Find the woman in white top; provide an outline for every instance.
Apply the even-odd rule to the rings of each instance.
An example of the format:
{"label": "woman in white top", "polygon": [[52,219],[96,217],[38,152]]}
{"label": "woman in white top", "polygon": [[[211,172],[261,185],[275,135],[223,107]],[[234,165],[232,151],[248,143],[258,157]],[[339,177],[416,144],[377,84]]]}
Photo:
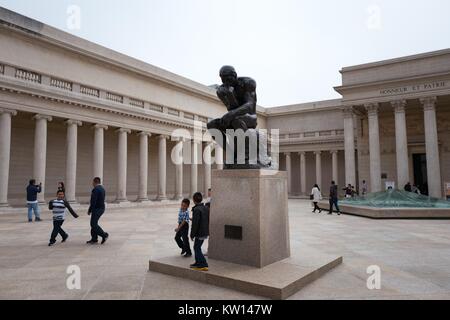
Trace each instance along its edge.
{"label": "woman in white top", "polygon": [[322,210],[320,208],[319,209],[318,202],[322,200],[322,197],[320,189],[318,185],[316,184],[315,184],[311,192],[312,200],[313,200],[314,208],[313,213],[315,213],[317,209],[318,209],[320,214]]}

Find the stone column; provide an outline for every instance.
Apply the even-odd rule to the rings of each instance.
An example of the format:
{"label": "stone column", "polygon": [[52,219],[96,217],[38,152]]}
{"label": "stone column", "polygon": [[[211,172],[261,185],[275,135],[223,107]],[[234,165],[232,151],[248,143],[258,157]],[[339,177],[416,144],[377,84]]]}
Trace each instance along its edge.
{"label": "stone column", "polygon": [[166,156],[167,148],[167,142],[168,136],[162,135],[159,136],[159,137],[158,164],[158,198],[156,198],[160,201],[165,200],[167,199],[166,190],[166,168],[167,154]]}
{"label": "stone column", "polygon": [[215,143],[215,156],[216,166],[217,170],[223,170],[224,168],[224,163],[223,156],[224,154],[222,146],[221,146],[217,143]]}
{"label": "stone column", "polygon": [[140,146],[139,169],[139,189],[138,202],[145,202],[149,200],[148,197],[148,138],[152,135],[147,132],[140,132],[138,135],[140,139]]}
{"label": "stone column", "polygon": [[211,187],[211,161],[212,163],[211,154],[211,143],[206,143],[204,149],[203,161],[204,163],[204,193],[205,197],[207,196],[208,192],[208,191]]}
{"label": "stone column", "polygon": [[405,185],[409,182],[409,168],[408,147],[407,132],[406,119],[405,108],[406,104],[406,100],[400,100],[391,102],[392,107],[394,108],[395,116],[395,124],[396,146],[396,157],[397,175],[397,179],[398,189],[402,190]]}
{"label": "stone column", "polygon": [[382,190],[381,181],[381,166],[380,143],[379,132],[378,103],[364,105],[368,113],[369,133],[369,139],[370,161],[370,180],[371,192],[379,192]]}
{"label": "stone column", "polygon": [[94,135],[93,162],[93,173],[94,177],[100,177],[103,182],[104,166],[104,130],[108,130],[108,126],[98,124],[93,126],[95,131]]}
{"label": "stone column", "polygon": [[190,196],[199,191],[198,186],[198,167],[199,161],[198,157],[199,147],[200,142],[195,140],[192,140],[192,146],[191,153],[192,151],[191,158],[192,156],[191,163],[191,181]]}
{"label": "stone column", "polygon": [[117,188],[117,195],[116,202],[127,202],[127,151],[128,153],[127,142],[128,134],[130,134],[132,130],[121,128],[117,130],[118,136],[118,150],[117,167],[118,171]]}
{"label": "stone column", "polygon": [[33,172],[33,176],[37,184],[42,183],[42,192],[38,194],[38,201],[41,203],[45,202],[45,191],[46,169],[47,145],[47,126],[48,122],[52,121],[52,117],[38,114],[39,115],[35,115],[33,119],[36,121],[34,143],[34,157]]}
{"label": "stone column", "polygon": [[78,128],[80,126],[82,126],[82,122],[73,120],[66,120],[67,129],[67,133],[66,156],[66,198],[69,203],[76,203],[76,192],[77,170],[77,150],[78,142],[77,144]]}
{"label": "stone column", "polygon": [[316,163],[316,182],[319,186],[320,188],[324,187],[322,185],[322,168],[321,155],[321,151],[317,151],[316,153],[315,151]]}
{"label": "stone column", "polygon": [[332,158],[332,178],[338,186],[339,183],[338,180],[339,180],[338,175],[338,150],[333,150],[332,152],[331,150]]}
{"label": "stone column", "polygon": [[356,172],[355,149],[354,122],[354,118],[353,107],[344,107],[344,132],[345,154],[345,168],[346,184],[351,184],[356,186]]}
{"label": "stone column", "polygon": [[286,154],[285,152],[286,160],[286,168],[288,179],[288,194],[291,194],[292,192],[292,169],[291,154],[292,153],[288,152]]}
{"label": "stone column", "polygon": [[303,194],[307,194],[306,185],[306,154],[305,152],[301,152],[299,153],[300,157],[300,179],[301,193]]}
{"label": "stone column", "polygon": [[10,164],[11,142],[11,118],[17,114],[16,110],[0,109],[0,207],[8,207],[8,198],[9,176]]}
{"label": "stone column", "polygon": [[420,100],[423,106],[424,112],[425,141],[426,143],[427,171],[429,195],[436,198],[442,198],[442,189],[439,151],[438,138],[436,114],[436,105],[437,97],[428,97]]}
{"label": "stone column", "polygon": [[183,139],[179,139],[175,147],[175,164],[176,168],[175,175],[176,173],[175,186],[175,194],[174,199],[177,200],[181,200],[183,197],[183,145],[184,141]]}

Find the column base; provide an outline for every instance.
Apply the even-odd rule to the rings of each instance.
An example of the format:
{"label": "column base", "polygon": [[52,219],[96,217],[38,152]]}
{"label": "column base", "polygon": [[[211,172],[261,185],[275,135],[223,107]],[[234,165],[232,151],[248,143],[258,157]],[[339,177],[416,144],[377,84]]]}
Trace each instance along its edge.
{"label": "column base", "polygon": [[119,204],[126,204],[131,202],[127,199],[117,199],[112,203]]}
{"label": "column base", "polygon": [[150,199],[148,198],[138,198],[136,201],[136,202],[141,203],[145,203],[150,202]]}
{"label": "column base", "polygon": [[156,199],[156,201],[164,201],[168,200],[167,196],[158,196]]}

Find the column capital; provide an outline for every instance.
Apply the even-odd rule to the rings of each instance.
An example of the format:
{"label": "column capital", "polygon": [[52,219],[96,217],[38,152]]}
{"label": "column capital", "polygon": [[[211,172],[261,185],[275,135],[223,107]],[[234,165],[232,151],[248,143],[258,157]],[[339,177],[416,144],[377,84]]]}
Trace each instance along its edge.
{"label": "column capital", "polygon": [[124,128],[120,128],[118,129],[114,132],[119,133],[123,133],[130,134],[131,132],[131,130],[129,129]]}
{"label": "column capital", "polygon": [[406,100],[402,99],[401,100],[397,100],[391,101],[391,105],[396,113],[403,113],[405,112],[405,108],[407,103]]}
{"label": "column capital", "polygon": [[50,122],[54,119],[51,116],[39,114],[35,114],[37,115],[33,116],[33,120],[46,120]]}
{"label": "column capital", "polygon": [[72,125],[81,126],[84,124],[80,121],[76,120],[69,120],[71,119],[65,121],[66,126],[67,125]]}
{"label": "column capital", "polygon": [[10,109],[0,108],[0,114],[10,114],[11,116],[15,116],[17,115],[17,111],[15,110]]}
{"label": "column capital", "polygon": [[425,111],[428,110],[434,110],[436,106],[437,98],[436,96],[433,96],[429,97],[421,98],[420,101]]}
{"label": "column capital", "polygon": [[140,136],[144,136],[151,137],[152,135],[152,133],[144,131],[140,131],[142,132],[138,132],[137,135]]}
{"label": "column capital", "polygon": [[330,150],[330,154],[338,154],[339,152],[339,150]]}
{"label": "column capital", "polygon": [[378,115],[379,105],[378,103],[368,103],[370,104],[365,104],[364,106],[367,111],[369,116],[373,116]]}
{"label": "column capital", "polygon": [[314,153],[317,157],[318,154],[320,156],[322,153],[322,151],[314,151]]}
{"label": "column capital", "polygon": [[354,115],[354,106],[343,106],[342,110],[344,114],[344,118],[352,118]]}
{"label": "column capital", "polygon": [[168,140],[170,137],[167,135],[166,135],[160,134],[162,135],[158,135],[158,139],[161,140]]}
{"label": "column capital", "polygon": [[91,127],[94,129],[100,129],[107,130],[110,128],[106,125],[100,124],[96,124]]}
{"label": "column capital", "polygon": [[285,156],[289,156],[290,157],[291,156],[291,152],[284,152]]}
{"label": "column capital", "polygon": [[301,156],[303,155],[304,157],[306,155],[306,151],[302,151],[298,152],[298,155]]}

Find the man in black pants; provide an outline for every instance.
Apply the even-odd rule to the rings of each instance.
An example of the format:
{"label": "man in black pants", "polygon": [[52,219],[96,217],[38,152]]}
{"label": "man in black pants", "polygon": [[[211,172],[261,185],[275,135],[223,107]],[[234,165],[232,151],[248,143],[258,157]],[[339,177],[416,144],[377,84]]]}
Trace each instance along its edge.
{"label": "man in black pants", "polygon": [[87,244],[97,244],[99,235],[102,239],[101,245],[105,243],[109,236],[109,234],[104,232],[98,223],[101,217],[105,211],[105,190],[101,184],[101,180],[98,176],[93,181],[94,188],[92,191],[89,210],[88,211],[88,215],[91,215],[91,219],[90,223],[91,229],[91,240],[87,241]]}
{"label": "man in black pants", "polygon": [[330,188],[329,203],[330,206],[329,215],[332,215],[333,211],[333,206],[335,206],[337,211],[337,215],[341,215],[340,210],[338,204],[338,187],[335,182],[336,181],[332,181],[331,184]]}

